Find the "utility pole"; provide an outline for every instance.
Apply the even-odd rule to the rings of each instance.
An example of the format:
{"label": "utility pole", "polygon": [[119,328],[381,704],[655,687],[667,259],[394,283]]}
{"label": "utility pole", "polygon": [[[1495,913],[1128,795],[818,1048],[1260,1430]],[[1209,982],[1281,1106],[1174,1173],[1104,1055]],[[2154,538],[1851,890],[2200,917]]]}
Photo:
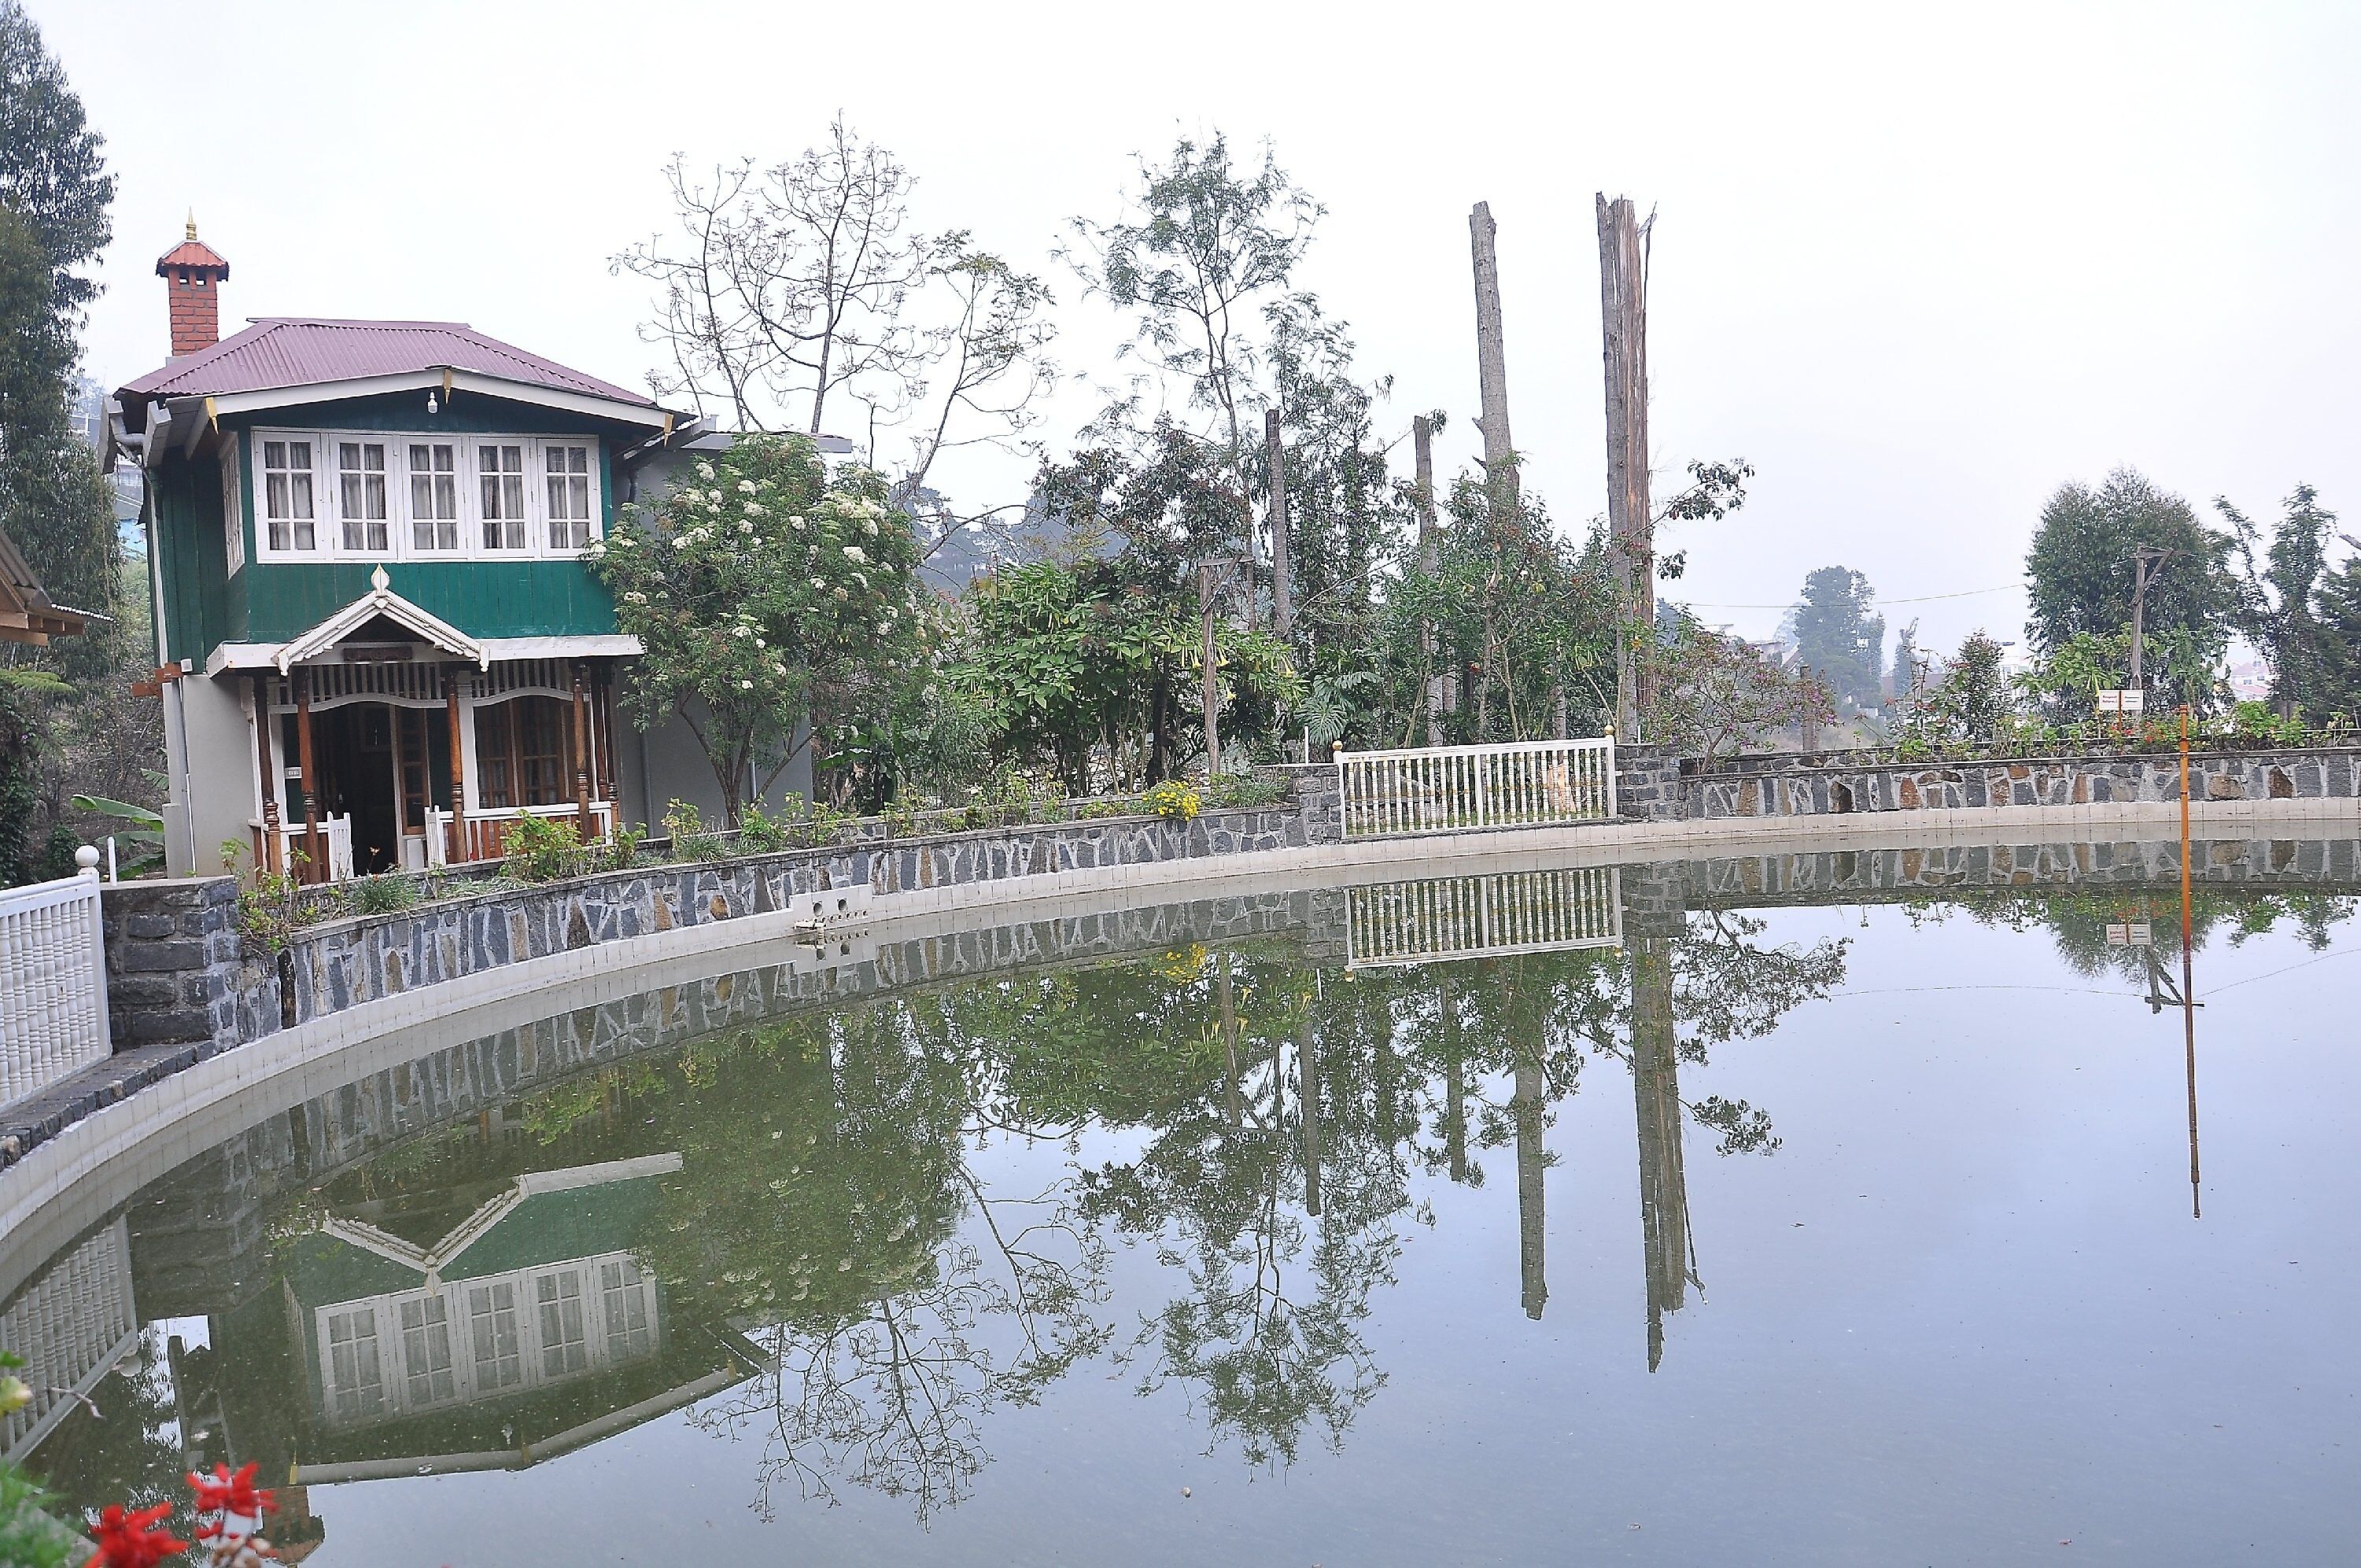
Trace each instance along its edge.
{"label": "utility pole", "polygon": [[1469,218],[1476,302],[1480,405],[1488,491],[1497,510],[1509,511],[1517,505],[1520,488],[1510,432],[1505,369],[1503,327],[1495,242],[1497,226],[1486,203],[1477,203]]}
{"label": "utility pole", "polygon": [[1628,197],[1610,202],[1600,192],[1596,199],[1599,243],[1607,425],[1609,561],[1617,581],[1627,633],[1619,639],[1617,739],[1627,745],[1638,742],[1640,714],[1651,707],[1653,693],[1640,689],[1647,676],[1634,657],[1631,637],[1652,630],[1654,622],[1653,525],[1649,490],[1647,423],[1646,305],[1647,244],[1653,219],[1642,225]]}
{"label": "utility pole", "polygon": [[1220,755],[1217,718],[1219,700],[1219,685],[1214,626],[1215,565],[1209,561],[1199,565],[1202,633],[1203,723],[1209,784],[1220,774]]}
{"label": "utility pole", "polygon": [[2179,552],[2144,544],[2136,546],[2134,554],[2136,583],[2132,604],[2132,639],[2129,662],[2129,684],[2132,690],[2143,691],[2144,613],[2144,595],[2152,580],[2155,569],[2163,561]]}
{"label": "utility pole", "polygon": [[[1412,425],[1418,520],[1418,558],[1422,571],[1433,576],[1439,568],[1439,538],[1432,446],[1433,422],[1429,415],[1415,415]],[[1428,621],[1421,630],[1422,659],[1426,672],[1425,715],[1426,744],[1430,747],[1441,746],[1446,678],[1436,669],[1437,643],[1433,624]]]}
{"label": "utility pole", "polygon": [[1281,641],[1291,641],[1293,620],[1291,565],[1288,537],[1289,509],[1280,411],[1274,407],[1265,412],[1265,432],[1268,474],[1268,520],[1271,537],[1274,606],[1273,630]]}

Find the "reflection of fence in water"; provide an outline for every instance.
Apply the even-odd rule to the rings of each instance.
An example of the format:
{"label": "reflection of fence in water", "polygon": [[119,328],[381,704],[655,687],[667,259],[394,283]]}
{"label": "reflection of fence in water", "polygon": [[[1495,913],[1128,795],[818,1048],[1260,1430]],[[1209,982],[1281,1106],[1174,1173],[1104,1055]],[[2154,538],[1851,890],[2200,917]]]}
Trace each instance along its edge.
{"label": "reflection of fence in water", "polygon": [[1347,962],[1354,968],[1463,958],[1618,946],[1621,941],[1620,873],[1613,866],[1510,872],[1435,880],[1359,885],[1346,888]]}
{"label": "reflection of fence in water", "polygon": [[126,1225],[120,1217],[57,1260],[0,1315],[0,1345],[23,1357],[27,1365],[16,1374],[35,1391],[30,1404],[0,1419],[0,1460],[19,1461],[49,1433],[134,1344],[140,1327],[135,1313]]}

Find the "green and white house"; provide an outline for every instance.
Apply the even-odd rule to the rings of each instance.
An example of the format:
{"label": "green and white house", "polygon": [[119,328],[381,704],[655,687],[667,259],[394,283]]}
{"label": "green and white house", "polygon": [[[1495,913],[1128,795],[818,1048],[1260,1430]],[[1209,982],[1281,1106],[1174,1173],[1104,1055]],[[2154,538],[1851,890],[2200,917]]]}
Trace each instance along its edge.
{"label": "green and white house", "polygon": [[450,323],[266,317],[221,340],[216,296],[230,269],[191,226],[186,241],[158,261],[171,302],[171,359],[115,393],[109,433],[118,460],[137,462],[146,480],[145,513],[170,773],[166,843],[173,875],[219,870],[226,842],[264,866],[299,866],[313,880],[495,857],[511,825],[526,813],[576,819],[589,837],[651,817],[675,796],[716,807],[719,796],[695,741],[667,727],[643,736],[618,717],[618,679],[640,645],[617,630],[611,598],[589,569],[588,553],[616,524],[620,508],[697,448],[726,441],[646,398]]}

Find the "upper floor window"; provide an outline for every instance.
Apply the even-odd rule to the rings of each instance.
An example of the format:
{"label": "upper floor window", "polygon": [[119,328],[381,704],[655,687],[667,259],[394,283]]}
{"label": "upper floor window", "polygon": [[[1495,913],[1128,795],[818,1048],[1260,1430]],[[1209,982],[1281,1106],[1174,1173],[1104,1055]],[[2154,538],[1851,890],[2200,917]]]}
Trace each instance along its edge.
{"label": "upper floor window", "polygon": [[549,525],[549,543],[552,549],[571,551],[586,549],[590,542],[590,500],[589,450],[586,444],[548,444],[544,446],[546,484],[546,515]]}
{"label": "upper floor window", "polygon": [[307,552],[315,548],[313,443],[307,439],[273,439],[263,442],[264,498],[269,546],[275,551]]}
{"label": "upper floor window", "polygon": [[[445,437],[434,433],[304,432],[252,431],[245,455],[256,463],[251,499],[258,523],[253,553],[263,560],[512,559],[577,556],[602,534],[601,468],[596,439],[498,435]],[[234,570],[239,551],[229,545]]]}
{"label": "upper floor window", "polygon": [[245,556],[243,488],[241,481],[240,438],[231,433],[220,444],[224,536],[225,557],[225,576],[234,576],[243,567]]}
{"label": "upper floor window", "polygon": [[487,443],[478,447],[481,490],[481,511],[484,547],[489,550],[522,550],[526,543],[524,473],[522,445]]}
{"label": "upper floor window", "polygon": [[390,551],[385,443],[344,441],[337,444],[339,494],[342,543],[346,551],[383,554]]}
{"label": "upper floor window", "polygon": [[413,443],[409,445],[410,506],[413,548],[420,551],[453,551],[458,548],[458,491],[454,444],[447,443]]}

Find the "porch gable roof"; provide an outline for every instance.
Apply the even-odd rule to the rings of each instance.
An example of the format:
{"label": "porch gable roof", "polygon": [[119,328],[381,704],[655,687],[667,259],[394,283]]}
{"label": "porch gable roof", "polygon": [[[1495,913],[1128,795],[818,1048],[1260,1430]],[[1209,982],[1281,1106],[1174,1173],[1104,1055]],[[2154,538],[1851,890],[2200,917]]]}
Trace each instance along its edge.
{"label": "porch gable roof", "polygon": [[322,654],[378,617],[383,617],[448,654],[473,662],[480,668],[488,668],[491,658],[481,643],[391,589],[390,577],[381,565],[371,575],[371,592],[348,604],[279,650],[273,662],[282,675],[297,663]]}

